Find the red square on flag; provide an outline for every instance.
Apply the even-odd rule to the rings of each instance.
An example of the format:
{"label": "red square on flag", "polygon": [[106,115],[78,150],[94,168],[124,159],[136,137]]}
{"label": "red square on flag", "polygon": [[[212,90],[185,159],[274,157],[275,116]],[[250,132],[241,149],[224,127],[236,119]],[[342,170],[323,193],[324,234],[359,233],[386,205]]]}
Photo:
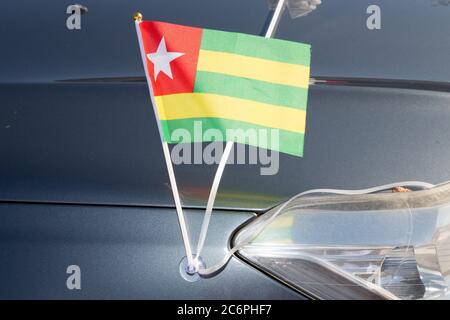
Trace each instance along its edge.
{"label": "red square on flag", "polygon": [[199,52],[202,35],[202,29],[193,27],[183,26],[161,22],[145,21],[140,24],[143,45],[148,72],[155,96],[179,93],[188,93],[193,92]]}

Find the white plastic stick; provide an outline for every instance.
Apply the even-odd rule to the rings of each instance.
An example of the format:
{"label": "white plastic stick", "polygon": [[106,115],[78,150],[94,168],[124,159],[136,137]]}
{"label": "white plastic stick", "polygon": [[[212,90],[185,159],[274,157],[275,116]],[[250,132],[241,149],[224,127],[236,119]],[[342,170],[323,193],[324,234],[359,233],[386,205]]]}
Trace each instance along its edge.
{"label": "white plastic stick", "polygon": [[146,77],[151,100],[153,106],[154,112],[158,127],[162,144],[164,156],[169,176],[170,183],[174,199],[179,223],[182,235],[182,237],[189,266],[194,266],[194,260],[190,243],[188,231],[186,223],[182,209],[181,202],[175,177],[173,167],[167,142],[163,142],[163,137],[160,125],[160,121],[159,116],[157,111],[153,92],[152,88],[151,81],[148,74],[147,60],[145,57],[145,52],[143,47],[142,36],[140,30],[139,25],[141,21],[137,20],[135,22],[136,30],[139,42],[140,50]]}
{"label": "white plastic stick", "polygon": [[[233,145],[233,141],[229,141],[226,145],[225,149],[218,166],[213,182],[210,192],[201,229],[197,247],[196,255],[197,259],[199,258],[204,246],[205,241],[214,204],[218,189],[223,173],[225,166],[227,162]],[[285,7],[285,0],[279,0],[274,13],[265,34],[265,38],[270,38],[274,35],[283,12]],[[231,254],[235,253],[233,251]]]}
{"label": "white plastic stick", "polygon": [[267,38],[272,38],[274,35],[277,29],[280,20],[285,8],[285,0],[279,0],[276,7],[273,15],[270,22],[265,34],[266,39]]}
{"label": "white plastic stick", "polygon": [[213,207],[218,189],[222,176],[223,172],[233,146],[233,141],[227,142],[222,156],[216,172],[210,192],[205,213],[198,242],[196,256],[199,257],[203,248],[209,226],[210,219],[212,212]]}
{"label": "white plastic stick", "polygon": [[188,231],[187,226],[182,209],[180,198],[175,177],[172,163],[170,153],[167,142],[163,142],[162,144],[170,181],[171,186],[176,208],[178,218],[184,244],[186,252],[186,256],[188,261],[188,266],[194,266],[194,261],[190,244]]}

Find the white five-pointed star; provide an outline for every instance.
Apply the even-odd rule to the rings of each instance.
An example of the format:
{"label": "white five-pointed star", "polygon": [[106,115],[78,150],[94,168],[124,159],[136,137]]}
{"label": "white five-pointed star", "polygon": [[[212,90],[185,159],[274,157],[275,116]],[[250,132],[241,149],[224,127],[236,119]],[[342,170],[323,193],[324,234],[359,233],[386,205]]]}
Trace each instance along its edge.
{"label": "white five-pointed star", "polygon": [[167,52],[165,40],[163,36],[158,46],[157,51],[149,54],[147,54],[148,59],[153,63],[154,67],[154,77],[156,82],[158,76],[161,71],[173,80],[172,71],[170,66],[170,62],[184,55],[184,53],[176,52]]}

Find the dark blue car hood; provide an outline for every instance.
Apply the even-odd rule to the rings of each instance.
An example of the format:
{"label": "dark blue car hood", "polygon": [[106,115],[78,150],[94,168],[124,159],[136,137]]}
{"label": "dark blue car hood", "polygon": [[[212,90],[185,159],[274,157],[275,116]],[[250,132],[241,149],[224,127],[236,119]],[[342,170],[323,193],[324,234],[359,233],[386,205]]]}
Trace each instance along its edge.
{"label": "dark blue car hood", "polygon": [[[68,31],[65,25],[67,3],[56,5],[49,1],[26,3],[32,10],[20,11],[24,1],[9,2],[0,15],[0,34],[5,44],[0,52],[1,67],[0,80],[0,200],[13,201],[52,202],[157,206],[174,206],[156,124],[147,90],[131,16],[138,8],[146,18],[199,26],[259,34],[268,11],[266,1],[192,1],[158,1],[119,2],[111,7],[108,1],[83,1],[89,10],[79,31]],[[316,11],[303,18],[292,20],[286,15],[279,29],[278,37],[312,44],[312,73],[314,77],[331,80],[328,84],[314,85],[310,88],[304,158],[280,155],[279,172],[272,176],[261,176],[259,165],[231,165],[226,168],[216,203],[217,207],[232,209],[244,208],[263,210],[298,192],[317,187],[344,188],[359,188],[403,180],[422,180],[434,183],[450,179],[450,95],[447,84],[450,77],[449,61],[450,43],[443,40],[449,29],[448,8],[431,6],[431,2],[385,1],[383,27],[380,31],[369,31],[365,27],[367,1],[329,1],[325,1]],[[175,169],[184,206],[204,207],[216,167],[205,165],[180,165]],[[422,21],[417,24],[401,17],[403,9]],[[346,19],[360,13],[361,19]],[[351,40],[348,30],[356,30]],[[429,19],[422,18],[425,10]],[[6,12],[18,12],[10,16]]]}

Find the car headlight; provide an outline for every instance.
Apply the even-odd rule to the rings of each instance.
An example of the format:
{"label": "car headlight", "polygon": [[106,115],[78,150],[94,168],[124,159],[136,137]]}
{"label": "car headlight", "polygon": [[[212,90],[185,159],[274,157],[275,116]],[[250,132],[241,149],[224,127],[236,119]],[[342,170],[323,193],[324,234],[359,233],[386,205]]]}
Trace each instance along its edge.
{"label": "car headlight", "polygon": [[301,197],[274,209],[258,217],[239,231],[234,238],[234,244],[240,248],[239,253],[241,257],[283,282],[304,293],[316,298],[327,299],[440,299],[449,298],[450,270],[450,182],[431,189],[401,193],[381,193],[360,195],[316,196]]}

